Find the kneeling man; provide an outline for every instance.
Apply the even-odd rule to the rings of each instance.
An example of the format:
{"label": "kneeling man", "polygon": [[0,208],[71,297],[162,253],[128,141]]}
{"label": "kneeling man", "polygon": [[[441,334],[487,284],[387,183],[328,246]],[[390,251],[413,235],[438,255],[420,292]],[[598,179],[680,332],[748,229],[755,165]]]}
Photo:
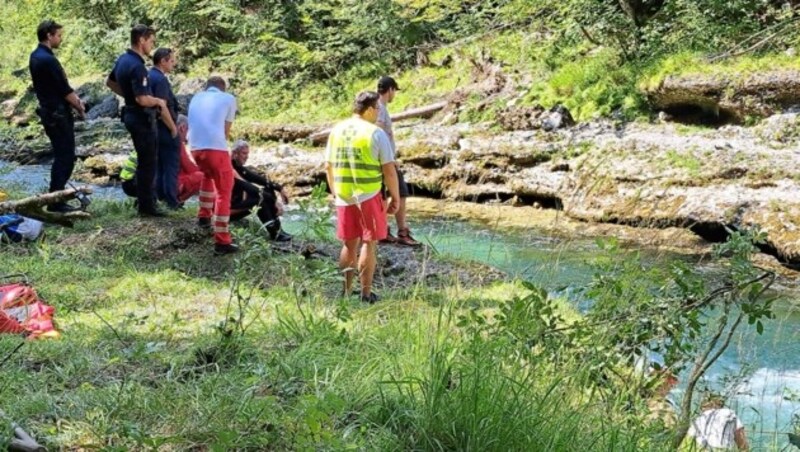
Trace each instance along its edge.
{"label": "kneeling man", "polygon": [[257,216],[267,230],[272,240],[280,242],[292,241],[292,236],[282,230],[280,218],[283,212],[275,192],[280,193],[283,203],[288,203],[289,199],[285,189],[279,184],[270,180],[263,175],[245,166],[249,157],[249,144],[243,140],[237,140],[232,149],[232,163],[235,173],[235,178],[231,202],[231,220],[235,221],[246,217],[252,208],[258,206]]}

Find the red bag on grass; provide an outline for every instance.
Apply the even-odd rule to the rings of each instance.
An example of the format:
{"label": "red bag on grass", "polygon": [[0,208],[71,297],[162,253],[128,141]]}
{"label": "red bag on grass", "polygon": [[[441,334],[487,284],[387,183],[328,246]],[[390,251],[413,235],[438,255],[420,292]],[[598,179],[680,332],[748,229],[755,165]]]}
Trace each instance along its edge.
{"label": "red bag on grass", "polygon": [[58,333],[53,322],[54,308],[42,302],[33,288],[26,283],[13,283],[0,286],[0,333],[19,334],[25,334],[31,339],[46,337],[59,337]]}

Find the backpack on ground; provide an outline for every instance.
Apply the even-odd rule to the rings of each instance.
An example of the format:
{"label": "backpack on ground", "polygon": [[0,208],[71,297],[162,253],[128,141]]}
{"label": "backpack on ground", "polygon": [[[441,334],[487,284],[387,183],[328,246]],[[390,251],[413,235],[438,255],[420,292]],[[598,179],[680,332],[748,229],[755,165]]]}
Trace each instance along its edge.
{"label": "backpack on ground", "polygon": [[43,228],[43,223],[39,221],[21,216],[17,214],[0,215],[0,239],[10,242],[20,242],[24,240],[28,240],[32,241],[38,239],[42,232]]}

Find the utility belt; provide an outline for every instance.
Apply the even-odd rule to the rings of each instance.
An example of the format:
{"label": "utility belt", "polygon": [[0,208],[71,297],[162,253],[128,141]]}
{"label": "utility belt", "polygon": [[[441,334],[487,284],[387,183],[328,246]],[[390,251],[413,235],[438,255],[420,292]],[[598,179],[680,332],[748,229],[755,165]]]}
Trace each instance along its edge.
{"label": "utility belt", "polygon": [[69,105],[66,103],[59,103],[59,104],[44,106],[46,105],[41,105],[35,110],[37,114],[43,119],[49,118],[62,119],[69,117],[72,117]]}
{"label": "utility belt", "polygon": [[123,120],[126,115],[135,115],[147,120],[155,120],[156,116],[156,112],[153,108],[137,106],[131,106],[125,105],[122,109],[122,116]]}

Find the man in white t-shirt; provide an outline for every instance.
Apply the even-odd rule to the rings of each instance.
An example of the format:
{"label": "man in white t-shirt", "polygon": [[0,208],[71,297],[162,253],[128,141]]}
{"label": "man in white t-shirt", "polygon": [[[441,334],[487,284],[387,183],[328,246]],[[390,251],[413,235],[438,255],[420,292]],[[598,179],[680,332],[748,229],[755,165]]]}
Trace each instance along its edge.
{"label": "man in white t-shirt", "polygon": [[748,450],[748,445],[743,425],[734,411],[724,407],[722,398],[717,395],[710,395],[701,405],[702,412],[692,423],[687,434],[687,440],[693,439],[697,450],[731,450],[735,447],[742,452]]}
{"label": "man in white t-shirt", "polygon": [[[406,199],[410,193],[409,189],[399,168],[399,163],[396,162],[397,175],[400,199],[397,211],[394,216],[397,224],[398,232],[396,238],[392,235],[389,227],[387,227],[387,238],[381,241],[383,243],[395,243],[403,245],[416,247],[422,245],[411,236],[410,230],[406,222]],[[384,76],[379,79],[377,87],[377,91],[380,96],[378,107],[378,116],[376,125],[384,130],[388,136],[396,159],[398,157],[393,132],[392,120],[388,110],[387,105],[393,101],[396,94],[400,89],[396,81],[392,77]]]}
{"label": "man in white t-shirt", "polygon": [[196,163],[204,175],[199,194],[200,208],[198,212],[198,224],[203,227],[213,227],[215,242],[215,254],[228,254],[238,251],[238,247],[233,243],[229,230],[231,196],[234,180],[234,173],[228,148],[228,141],[230,137],[230,130],[237,108],[236,100],[234,96],[225,92],[226,84],[221,77],[211,76],[206,83],[206,89],[193,97],[188,108],[189,131],[188,136],[189,145]]}

